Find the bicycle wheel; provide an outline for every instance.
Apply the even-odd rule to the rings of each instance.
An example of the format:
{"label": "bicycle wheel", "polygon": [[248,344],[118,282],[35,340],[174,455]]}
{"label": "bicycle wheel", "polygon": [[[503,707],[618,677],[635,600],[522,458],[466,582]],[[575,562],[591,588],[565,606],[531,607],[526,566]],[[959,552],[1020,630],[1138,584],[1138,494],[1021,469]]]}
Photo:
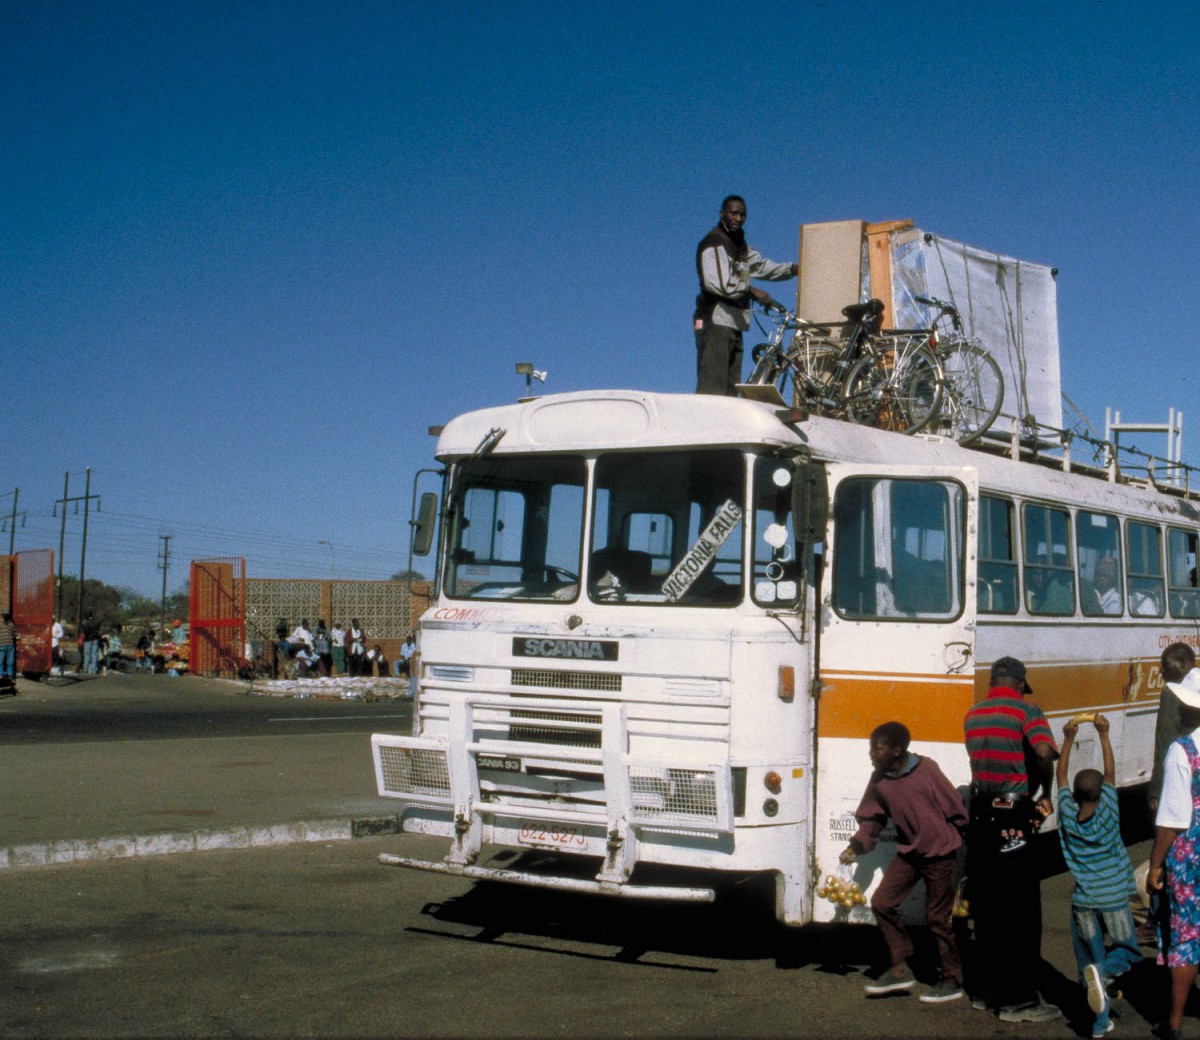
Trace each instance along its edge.
{"label": "bicycle wheel", "polygon": [[876,345],[853,366],[844,384],[842,406],[847,419],[854,423],[910,434],[922,429],[937,413],[942,401],[942,381],[939,363],[932,351],[922,342],[905,342],[897,340]]}
{"label": "bicycle wheel", "polygon": [[999,365],[990,353],[972,341],[959,339],[946,342],[938,351],[945,381],[941,413],[937,423],[938,432],[942,432],[963,444],[973,441],[990,428],[1001,410],[1004,394],[1004,379]]}
{"label": "bicycle wheel", "polygon": [[825,416],[840,414],[842,406],[837,389],[837,363],[843,352],[840,347],[826,340],[803,336],[797,336],[786,356],[787,365],[786,374],[792,381],[794,405],[806,408],[810,413]]}

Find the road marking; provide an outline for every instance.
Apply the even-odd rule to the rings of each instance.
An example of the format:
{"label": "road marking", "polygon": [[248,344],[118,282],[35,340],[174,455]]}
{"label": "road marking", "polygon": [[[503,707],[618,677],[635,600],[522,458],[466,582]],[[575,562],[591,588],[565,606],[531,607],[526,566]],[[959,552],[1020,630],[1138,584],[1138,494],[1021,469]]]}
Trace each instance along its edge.
{"label": "road marking", "polygon": [[282,716],[277,719],[268,719],[267,722],[352,722],[357,719],[400,719],[401,715],[400,711],[383,711],[376,715],[306,715]]}

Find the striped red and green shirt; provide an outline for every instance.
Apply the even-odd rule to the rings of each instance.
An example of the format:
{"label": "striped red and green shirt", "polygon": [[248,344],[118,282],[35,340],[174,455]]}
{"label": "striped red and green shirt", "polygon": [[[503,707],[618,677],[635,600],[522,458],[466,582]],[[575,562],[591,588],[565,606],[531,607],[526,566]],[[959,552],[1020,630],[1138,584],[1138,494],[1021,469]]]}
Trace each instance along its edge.
{"label": "striped red and green shirt", "polygon": [[977,789],[992,796],[1007,795],[1027,796],[1031,794],[1025,758],[1026,742],[1031,750],[1043,742],[1058,750],[1043,712],[1011,688],[995,687],[989,691],[988,697],[968,710],[964,718],[964,734],[973,777]]}

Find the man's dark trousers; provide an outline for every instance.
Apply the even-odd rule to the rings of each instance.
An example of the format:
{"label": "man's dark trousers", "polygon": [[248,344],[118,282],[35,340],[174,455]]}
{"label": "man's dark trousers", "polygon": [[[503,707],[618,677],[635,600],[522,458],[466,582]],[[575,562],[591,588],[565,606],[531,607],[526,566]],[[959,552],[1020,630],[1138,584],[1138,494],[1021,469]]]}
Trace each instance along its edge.
{"label": "man's dark trousers", "polygon": [[1041,960],[1040,950],[1042,925],[1040,879],[1034,848],[1035,805],[1028,796],[1009,803],[995,802],[989,794],[975,793],[971,797],[970,818],[966,839],[968,895],[974,926],[973,956],[968,969],[968,987],[974,997],[981,997],[994,1007],[1013,1007],[1036,1002],[1039,998],[1034,979]]}
{"label": "man's dark trousers", "polygon": [[697,350],[697,380],[696,393],[733,396],[736,386],[741,380],[743,349],[742,333],[736,329],[712,323],[710,319],[696,319],[697,323],[703,320],[703,325],[695,329],[695,338]]}

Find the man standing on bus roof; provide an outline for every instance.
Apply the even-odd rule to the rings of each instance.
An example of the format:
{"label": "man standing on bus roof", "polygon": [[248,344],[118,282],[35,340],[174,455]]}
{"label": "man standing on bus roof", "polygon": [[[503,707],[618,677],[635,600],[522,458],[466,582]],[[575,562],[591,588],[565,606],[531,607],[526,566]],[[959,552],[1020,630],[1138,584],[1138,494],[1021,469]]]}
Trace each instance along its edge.
{"label": "man standing on bus roof", "polygon": [[1052,810],[1051,796],[1057,748],[1043,712],[1026,699],[1033,691],[1026,680],[1026,665],[1013,657],[1000,657],[992,666],[989,696],[968,710],[964,719],[964,734],[973,777],[966,845],[970,908],[975,921],[973,1007],[997,1011],[1005,1022],[1046,1022],[1060,1017],[1060,1009],[1042,1001],[1034,985],[1034,973],[1041,958],[1041,909],[1040,882],[1031,839]]}
{"label": "man standing on bus roof", "polygon": [[780,264],[763,257],[746,243],[744,233],[747,211],[745,200],[735,194],[723,199],[718,224],[698,243],[696,264],[700,285],[694,316],[694,330],[697,352],[697,393],[732,396],[741,377],[743,351],[742,332],[749,328],[751,298],[763,304],[771,300],[766,292],[750,285],[751,277],[776,282],[797,276],[798,264]]}

